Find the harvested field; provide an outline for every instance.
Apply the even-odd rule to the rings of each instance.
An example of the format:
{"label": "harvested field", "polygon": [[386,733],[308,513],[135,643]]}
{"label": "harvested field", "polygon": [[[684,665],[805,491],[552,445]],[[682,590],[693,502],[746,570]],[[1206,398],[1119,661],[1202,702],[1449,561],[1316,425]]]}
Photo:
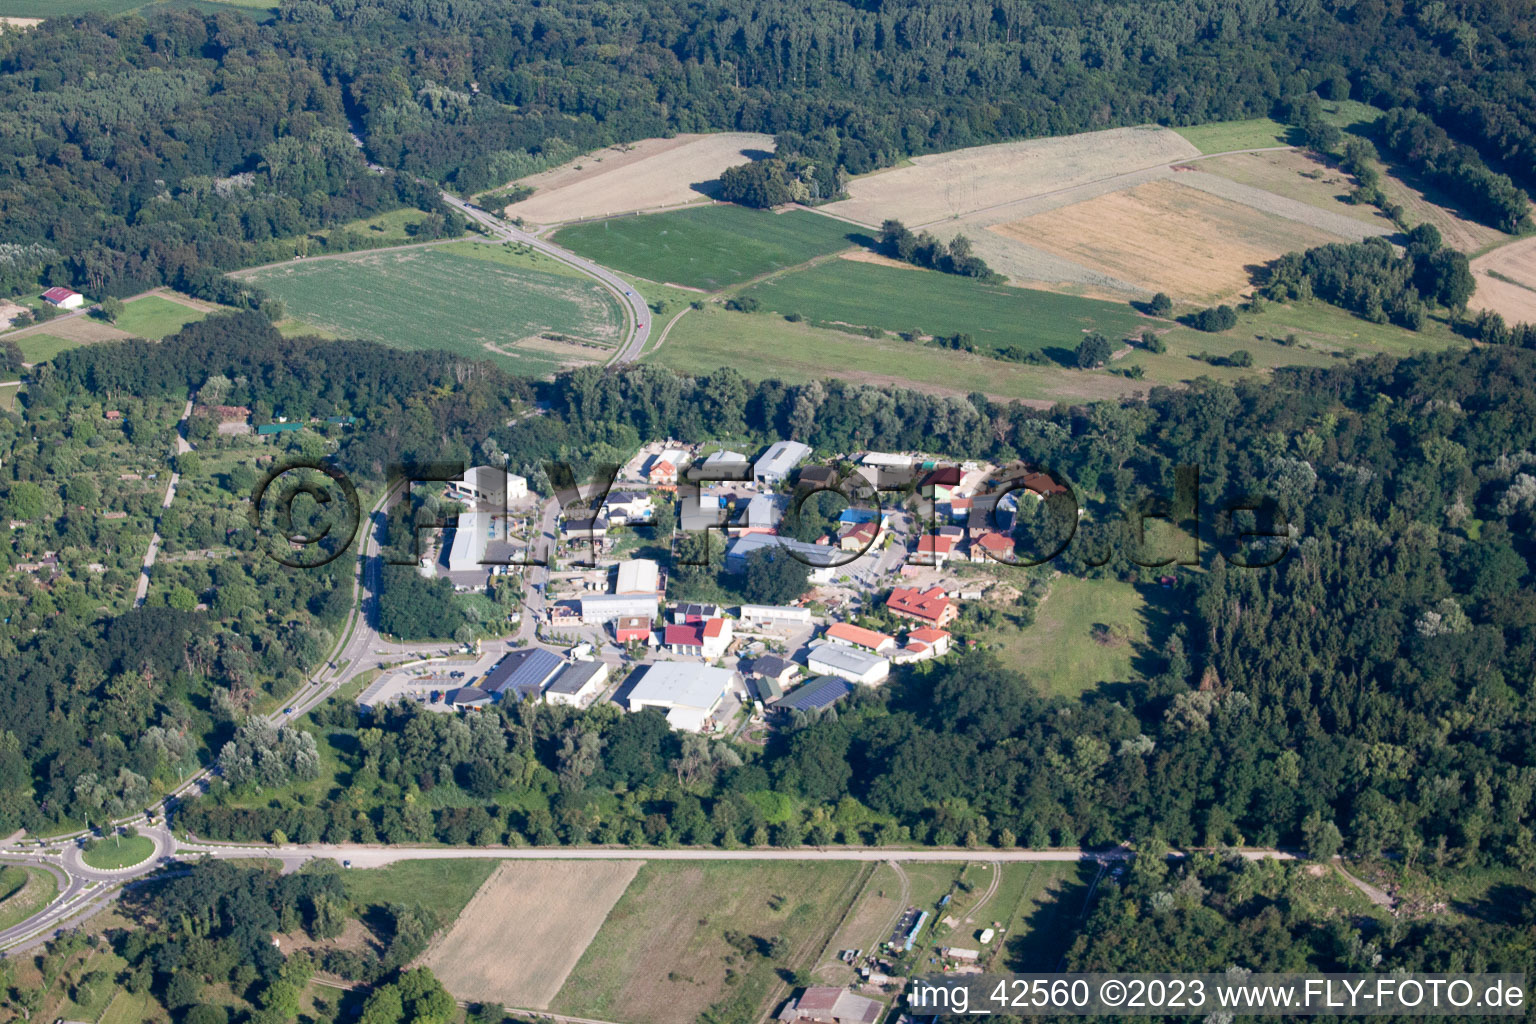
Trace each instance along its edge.
{"label": "harvested field", "polygon": [[[719,1020],[758,1020],[786,990],[777,971],[811,966],[875,866],[851,862],[714,861],[710,862],[648,861],[611,912],[550,1008],[564,1014],[639,1024],[692,1024],[708,1009]],[[775,938],[786,948],[782,959],[764,955]]]}
{"label": "harvested field", "polygon": [[1412,226],[1427,222],[1437,228],[1446,244],[1462,252],[1470,254],[1484,248],[1510,240],[1511,236],[1495,228],[1462,218],[1448,208],[1435,202],[1433,195],[1391,175],[1384,175],[1381,188],[1388,199],[1403,206],[1407,223]]}
{"label": "harvested field", "polygon": [[1328,166],[1304,150],[1292,150],[1234,154],[1200,161],[1192,166],[1207,175],[1215,175],[1243,185],[1350,218],[1377,229],[1376,233],[1389,233],[1397,230],[1390,220],[1374,206],[1348,203],[1347,198],[1353,187],[1352,179],[1341,171]]}
{"label": "harvested field", "polygon": [[994,232],[1070,259],[1110,276],[1192,301],[1207,301],[1236,294],[1250,283],[1249,267],[1262,264],[1284,253],[1341,240],[1338,236],[1298,222],[1282,219],[1242,204],[1170,182],[1153,182],[991,228]]}
{"label": "harvested field", "polygon": [[873,227],[892,216],[913,227],[975,214],[992,208],[1199,155],[1199,149],[1169,129],[1145,126],[985,146],[916,157],[908,165],[856,178],[848,187],[850,198],[827,206],[827,211]]}
{"label": "harvested field", "polygon": [[704,135],[681,135],[668,139],[648,139],[587,154],[557,168],[526,177],[516,183],[537,189],[532,197],[506,207],[507,215],[537,224],[553,224],[684,204],[712,196],[721,171],[774,151],[773,136],[753,133],[721,133]]}
{"label": "harvested field", "polygon": [[27,307],[5,300],[0,300],[0,330],[9,327],[16,317],[28,312]]}
{"label": "harvested field", "polygon": [[28,327],[7,335],[11,339],[25,345],[25,339],[34,334],[45,334],[77,344],[87,344],[100,341],[120,340],[130,336],[127,332],[88,315],[60,317]]}
{"label": "harvested field", "polygon": [[532,1008],[547,1008],[642,865],[640,861],[551,861],[505,861],[459,915],[453,927],[434,941],[422,960],[457,998]]}
{"label": "harvested field", "polygon": [[1519,322],[1536,323],[1536,238],[1526,238],[1494,250],[1474,260],[1471,268],[1477,283],[1476,291],[1468,306],[1475,310],[1490,309],[1500,314],[1510,324]]}

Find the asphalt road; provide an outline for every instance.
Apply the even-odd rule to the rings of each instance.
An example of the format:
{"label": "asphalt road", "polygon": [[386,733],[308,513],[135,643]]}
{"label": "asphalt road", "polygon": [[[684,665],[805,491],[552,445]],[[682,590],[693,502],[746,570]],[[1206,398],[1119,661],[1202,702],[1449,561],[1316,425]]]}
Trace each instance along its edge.
{"label": "asphalt road", "polygon": [[593,278],[606,287],[623,305],[630,320],[628,336],[610,362],[616,364],[633,362],[642,354],[650,334],[652,314],[644,299],[632,285],[604,267],[576,255],[538,236],[522,230],[448,193],[441,193],[444,201],[484,228],[492,237],[527,245]]}

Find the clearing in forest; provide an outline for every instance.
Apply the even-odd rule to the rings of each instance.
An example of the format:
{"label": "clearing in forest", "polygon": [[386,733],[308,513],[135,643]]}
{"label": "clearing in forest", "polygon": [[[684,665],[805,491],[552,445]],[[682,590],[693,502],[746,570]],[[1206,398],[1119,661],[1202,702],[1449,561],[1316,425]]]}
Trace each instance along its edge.
{"label": "clearing in forest", "polygon": [[456,998],[531,1008],[547,1008],[640,868],[641,861],[530,861],[504,861],[459,915],[452,927],[434,941],[422,959]]}

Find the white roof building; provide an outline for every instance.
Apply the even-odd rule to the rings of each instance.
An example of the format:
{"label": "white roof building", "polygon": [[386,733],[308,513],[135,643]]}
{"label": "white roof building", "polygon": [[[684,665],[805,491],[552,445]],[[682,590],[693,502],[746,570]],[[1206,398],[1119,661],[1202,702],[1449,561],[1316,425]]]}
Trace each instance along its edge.
{"label": "white roof building", "polygon": [[649,620],[656,617],[658,609],[658,595],[653,591],[647,594],[621,594],[582,596],[579,600],[583,624],[602,625],[622,617],[642,617]]}
{"label": "white roof building", "polygon": [[748,457],[743,453],[722,449],[707,456],[702,463],[706,478],[713,479],[745,479],[749,461]]}
{"label": "white roof building", "polygon": [[673,728],[697,732],[705,727],[729,690],[739,682],[740,677],[734,671],[690,662],[658,662],[647,667],[639,680],[631,686],[627,699],[627,708],[633,712],[653,707],[664,711]]}
{"label": "white roof building", "polygon": [[761,484],[777,484],[787,479],[794,469],[810,455],[812,450],[808,445],[794,441],[778,441],[769,447],[762,457],[757,460],[753,467],[754,478]]}
{"label": "white roof building", "polygon": [[490,535],[495,526],[495,518],[490,513],[472,510],[459,514],[448,556],[448,567],[451,572],[468,571],[487,568],[483,564]]}
{"label": "white roof building", "polygon": [[468,469],[459,479],[449,483],[448,488],[451,496],[482,506],[484,511],[504,511],[507,504],[528,497],[527,479],[494,466],[479,466]]}
{"label": "white roof building", "polygon": [[618,566],[614,595],[654,595],[659,592],[660,580],[659,564],[655,561],[647,559],[635,559],[620,562]]}
{"label": "white roof building", "polygon": [[741,605],[738,610],[738,618],[744,626],[774,623],[787,624],[810,624],[814,617],[810,609],[797,606],[779,606]]}
{"label": "white roof building", "polygon": [[837,643],[822,643],[812,648],[807,656],[807,667],[812,673],[835,676],[853,683],[876,685],[882,682],[889,676],[890,664],[888,659],[860,649]]}

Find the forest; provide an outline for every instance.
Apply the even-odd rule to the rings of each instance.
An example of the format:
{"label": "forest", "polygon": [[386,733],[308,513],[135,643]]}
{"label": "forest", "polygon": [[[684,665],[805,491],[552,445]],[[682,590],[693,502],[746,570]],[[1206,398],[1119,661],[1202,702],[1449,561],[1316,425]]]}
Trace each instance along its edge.
{"label": "forest", "polygon": [[[708,9],[674,0],[624,10],[572,0],[529,5],[503,0],[463,0],[448,7],[411,0],[282,0],[277,17],[258,23],[236,12],[177,11],[61,19],[0,39],[0,285],[71,284],[94,295],[122,295],[163,283],[203,295],[213,272],[292,256],[304,234],[404,203],[432,212],[425,237],[462,228],[425,181],[467,194],[496,187],[595,147],[670,133],[730,129],[774,134],[776,159],[728,177],[733,196],[749,202],[829,200],[848,178],[917,154],[990,142],[1150,122],[1181,125],[1268,115],[1316,90],[1329,99],[1359,98],[1388,110],[1385,146],[1477,215],[1506,228],[1521,223],[1536,176],[1536,71],[1528,26],[1510,4],[1290,3],[1178,0],[1115,5],[1007,0],[918,4],[732,0]],[[364,241],[329,230],[325,246],[342,249]]]}

